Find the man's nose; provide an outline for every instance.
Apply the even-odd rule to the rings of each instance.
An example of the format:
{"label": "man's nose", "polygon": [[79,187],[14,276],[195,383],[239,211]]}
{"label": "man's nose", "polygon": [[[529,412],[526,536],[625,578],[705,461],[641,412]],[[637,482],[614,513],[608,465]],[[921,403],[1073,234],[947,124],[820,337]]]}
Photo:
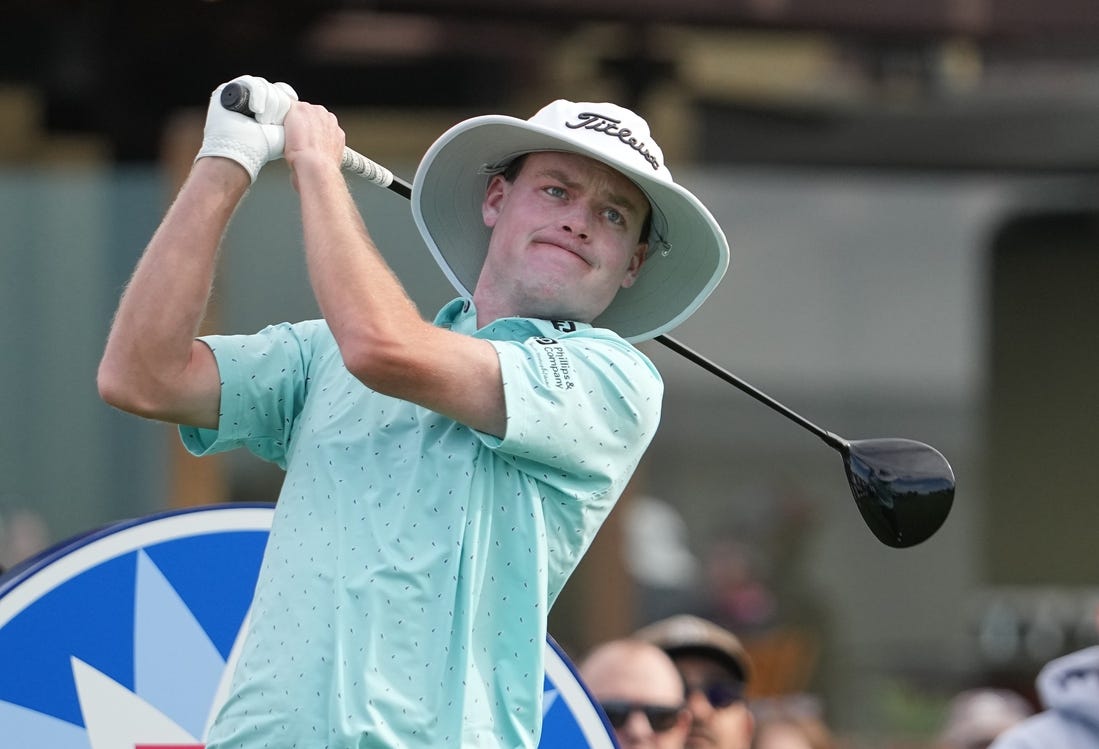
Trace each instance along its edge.
{"label": "man's nose", "polygon": [[568,208],[566,213],[562,218],[562,227],[563,229],[584,239],[588,239],[592,217],[592,212],[587,206],[579,203],[575,203]]}
{"label": "man's nose", "polygon": [[623,733],[630,738],[636,740],[646,738],[652,735],[654,732],[648,719],[640,710],[634,710],[629,715],[626,722],[623,727]]}
{"label": "man's nose", "polygon": [[692,689],[688,691],[687,702],[687,706],[693,718],[701,720],[706,718],[714,712],[714,708],[705,695],[698,689]]}

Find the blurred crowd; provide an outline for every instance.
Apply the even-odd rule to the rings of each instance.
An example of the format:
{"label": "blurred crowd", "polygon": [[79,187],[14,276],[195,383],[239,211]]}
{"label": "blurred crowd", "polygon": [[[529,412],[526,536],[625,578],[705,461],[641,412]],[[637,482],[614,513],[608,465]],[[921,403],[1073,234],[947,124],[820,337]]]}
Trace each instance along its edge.
{"label": "blurred crowd", "polygon": [[[942,684],[935,723],[917,737],[868,737],[838,730],[829,718],[828,681],[818,678],[826,647],[827,611],[798,577],[797,564],[809,516],[796,496],[774,503],[784,508],[777,523],[718,538],[700,560],[690,553],[685,524],[671,505],[651,496],[634,497],[626,525],[626,559],[639,590],[642,619],[652,622],[623,637],[598,644],[578,659],[580,674],[624,749],[1099,749],[1099,647],[1092,646],[1051,659],[1036,676],[1033,688],[1012,689],[999,683],[971,684],[954,690]],[[687,592],[702,580],[703,596]],[[1094,626],[1099,635],[1099,609]]]}
{"label": "blurred crowd", "polygon": [[[731,632],[706,619],[686,614],[659,620],[625,637],[598,644],[580,660],[579,673],[623,749],[857,749],[828,725],[819,696],[803,693],[751,698],[752,685],[762,676],[741,641]],[[925,749],[1099,749],[1099,645],[1055,659],[1044,667],[1036,680],[1040,704],[1037,708],[1015,691],[991,687],[967,689],[954,696],[942,724]]]}

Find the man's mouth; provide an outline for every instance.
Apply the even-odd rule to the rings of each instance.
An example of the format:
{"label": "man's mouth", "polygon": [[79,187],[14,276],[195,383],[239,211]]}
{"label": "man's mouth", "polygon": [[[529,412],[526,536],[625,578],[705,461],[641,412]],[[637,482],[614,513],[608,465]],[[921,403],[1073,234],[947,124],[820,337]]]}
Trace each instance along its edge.
{"label": "man's mouth", "polygon": [[591,264],[583,254],[574,247],[567,244],[549,239],[537,239],[535,243],[555,248],[569,253],[575,256],[589,265]]}

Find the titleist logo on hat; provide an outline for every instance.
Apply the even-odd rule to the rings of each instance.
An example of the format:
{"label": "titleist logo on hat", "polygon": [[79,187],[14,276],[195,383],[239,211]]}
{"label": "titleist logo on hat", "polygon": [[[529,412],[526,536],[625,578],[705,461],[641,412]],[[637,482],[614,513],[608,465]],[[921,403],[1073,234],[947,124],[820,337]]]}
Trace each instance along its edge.
{"label": "titleist logo on hat", "polygon": [[593,112],[582,112],[576,115],[578,122],[565,122],[565,127],[572,129],[581,129],[590,130],[608,135],[616,138],[624,144],[635,150],[656,170],[660,170],[660,164],[656,157],[649,151],[647,144],[638,141],[630,129],[620,127],[621,120]]}

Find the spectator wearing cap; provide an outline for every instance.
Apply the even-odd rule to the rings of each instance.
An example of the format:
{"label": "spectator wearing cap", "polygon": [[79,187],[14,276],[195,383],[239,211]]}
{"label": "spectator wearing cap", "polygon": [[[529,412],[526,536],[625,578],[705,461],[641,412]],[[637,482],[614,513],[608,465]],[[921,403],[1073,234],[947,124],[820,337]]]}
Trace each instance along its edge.
{"label": "spectator wearing cap", "polygon": [[580,663],[578,669],[582,680],[605,714],[622,749],[683,749],[691,719],[685,707],[684,685],[673,662],[665,652],[653,644],[639,639],[624,638],[606,642],[593,649]]}
{"label": "spectator wearing cap", "polygon": [[684,682],[691,721],[685,746],[689,749],[749,749],[754,731],[754,719],[743,697],[752,675],[751,661],[740,640],[729,631],[707,620],[689,615],[679,615],[658,621],[640,629],[634,636],[659,646],[672,658]]}

